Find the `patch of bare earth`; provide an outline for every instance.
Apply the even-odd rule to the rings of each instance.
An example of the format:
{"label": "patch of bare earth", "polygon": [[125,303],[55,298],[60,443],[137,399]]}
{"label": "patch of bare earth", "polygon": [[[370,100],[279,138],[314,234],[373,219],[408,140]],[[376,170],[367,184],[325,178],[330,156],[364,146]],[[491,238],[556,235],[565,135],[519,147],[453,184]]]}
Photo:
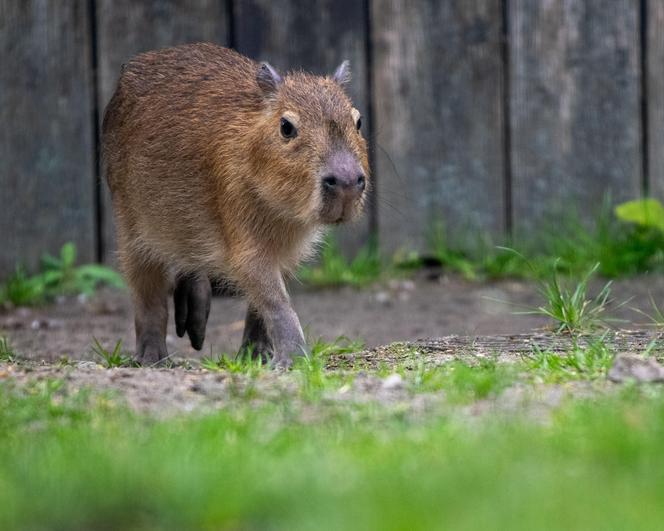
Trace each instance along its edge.
{"label": "patch of bare earth", "polygon": [[[568,397],[608,392],[617,385],[608,380],[532,386],[518,381],[499,394],[470,404],[451,405],[444,390],[423,393],[393,371],[409,372],[421,364],[431,367],[458,360],[470,363],[490,357],[500,363],[513,363],[532,353],[534,346],[553,352],[568,352],[572,339],[546,331],[546,321],[539,316],[514,314],[514,309],[537,306],[539,300],[533,284],[509,281],[487,284],[469,283],[453,276],[439,281],[397,281],[361,290],[348,289],[315,291],[295,290],[293,302],[310,336],[331,340],[341,335],[366,341],[366,351],[328,357],[326,375],[349,375],[347,382],[321,390],[318,403],[348,404],[372,402],[416,413],[448,407],[472,415],[496,411],[511,411],[524,408],[538,416]],[[66,299],[42,309],[9,309],[0,314],[0,335],[7,336],[17,355],[16,363],[0,363],[0,378],[22,387],[41,380],[59,379],[68,393],[85,388],[117,396],[135,410],[165,415],[231,406],[237,400],[262,402],[278,400],[286,396],[297,399],[303,391],[300,372],[263,371],[253,375],[204,370],[200,364],[200,356],[236,351],[241,339],[245,303],[239,298],[214,298],[204,353],[193,351],[184,339],[177,338],[169,322],[168,346],[172,354],[172,368],[104,368],[90,348],[95,337],[109,349],[120,339],[131,350],[133,339],[130,304],[125,293],[105,291],[89,299]],[[646,351],[661,359],[658,331],[639,327],[644,318],[630,308],[649,310],[651,296],[658,300],[664,300],[664,279],[657,277],[618,281],[613,289],[618,302],[631,297],[630,304],[614,307],[614,315],[623,319],[633,331],[613,330],[604,338],[621,358],[641,354]],[[626,362],[624,380],[650,369]],[[594,339],[581,337],[581,343]]]}

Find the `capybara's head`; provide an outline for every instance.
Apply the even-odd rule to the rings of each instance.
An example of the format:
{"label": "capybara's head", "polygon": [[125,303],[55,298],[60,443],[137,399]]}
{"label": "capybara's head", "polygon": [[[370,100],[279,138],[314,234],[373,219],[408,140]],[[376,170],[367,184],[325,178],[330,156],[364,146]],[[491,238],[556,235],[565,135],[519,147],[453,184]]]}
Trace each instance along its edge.
{"label": "capybara's head", "polygon": [[361,212],[369,184],[369,169],[366,143],[361,132],[362,119],[359,111],[354,108],[343,87],[350,79],[348,63],[346,60],[331,77],[320,77],[300,72],[293,72],[283,77],[267,63],[262,63],[256,74],[256,81],[264,99],[264,112],[260,120],[260,132],[252,148],[252,159],[256,165],[254,175],[262,181],[255,188],[269,206],[278,210],[278,214],[307,223],[339,223],[354,219]]}

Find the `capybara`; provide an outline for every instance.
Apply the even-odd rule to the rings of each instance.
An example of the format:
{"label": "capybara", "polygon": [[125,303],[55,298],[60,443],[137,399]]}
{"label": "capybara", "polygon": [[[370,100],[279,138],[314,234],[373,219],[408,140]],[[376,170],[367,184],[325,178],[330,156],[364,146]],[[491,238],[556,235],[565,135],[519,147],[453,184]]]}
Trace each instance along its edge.
{"label": "capybara", "polygon": [[366,143],[360,131],[361,117],[343,88],[351,78],[347,60],[332,75],[324,77],[297,71],[282,75],[267,63],[258,63],[232,50],[202,42],[139,54],[124,66],[114,94],[105,112],[102,130],[103,170],[110,188],[117,229],[119,259],[134,301],[137,361],[154,364],[167,356],[166,337],[169,293],[174,293],[176,332],[181,337],[186,331],[194,348],[202,348],[210,306],[210,278],[223,278],[247,297],[248,304],[242,350],[250,349],[276,366],[289,367],[294,356],[308,353],[302,330],[285,288],[285,279],[310,252],[325,226],[355,219],[362,210],[369,184],[369,169]]}

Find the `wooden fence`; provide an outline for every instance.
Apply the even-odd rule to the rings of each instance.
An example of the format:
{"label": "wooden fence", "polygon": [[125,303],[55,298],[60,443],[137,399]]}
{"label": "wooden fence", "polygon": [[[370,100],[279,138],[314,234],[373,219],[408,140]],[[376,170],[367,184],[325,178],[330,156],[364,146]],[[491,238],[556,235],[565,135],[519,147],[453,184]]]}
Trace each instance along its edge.
{"label": "wooden fence", "polygon": [[2,236],[1,275],[12,269],[18,260],[33,267],[43,251],[54,252],[64,241],[75,241],[82,260],[110,260],[113,248],[112,223],[106,189],[98,184],[98,132],[102,112],[112,93],[122,63],[137,52],[185,42],[210,41],[233,47],[255,59],[267,59],[280,69],[300,67],[327,74],[345,57],[353,66],[352,96],[366,118],[376,190],[365,221],[343,236],[346,247],[354,248],[374,230],[384,252],[425,247],[425,236],[435,222],[443,220],[452,240],[460,241],[479,231],[499,238],[509,232],[516,238],[529,237],[555,213],[575,208],[587,217],[608,192],[615,202],[645,194],[664,197],[664,2],[653,0],[193,0],[0,0],[0,232]]}

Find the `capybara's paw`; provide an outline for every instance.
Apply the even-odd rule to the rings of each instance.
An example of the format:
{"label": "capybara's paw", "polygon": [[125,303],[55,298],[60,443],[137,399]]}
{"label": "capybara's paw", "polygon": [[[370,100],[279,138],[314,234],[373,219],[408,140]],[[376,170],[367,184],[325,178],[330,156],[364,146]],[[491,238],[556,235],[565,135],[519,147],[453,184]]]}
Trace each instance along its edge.
{"label": "capybara's paw", "polygon": [[211,304],[211,285],[209,279],[204,276],[189,275],[180,277],[177,282],[174,294],[174,301],[176,332],[179,337],[183,337],[186,332],[194,349],[201,350],[204,341],[207,322]]}
{"label": "capybara's paw", "polygon": [[136,354],[135,359],[141,366],[149,366],[157,364],[169,356],[166,347],[165,342],[152,338],[140,342]]}
{"label": "capybara's paw", "polygon": [[272,358],[272,346],[266,341],[259,341],[255,342],[246,342],[242,344],[236,356],[236,359],[242,359],[261,360],[261,363],[266,364]]}
{"label": "capybara's paw", "polygon": [[305,358],[310,357],[310,353],[308,347],[301,345],[296,347],[291,348],[283,352],[290,352],[287,354],[280,352],[275,352],[270,361],[270,366],[276,369],[286,370],[291,368],[296,359]]}
{"label": "capybara's paw", "polygon": [[293,358],[289,356],[285,355],[276,355],[271,358],[270,365],[273,369],[280,370],[287,370],[291,368],[293,364]]}

